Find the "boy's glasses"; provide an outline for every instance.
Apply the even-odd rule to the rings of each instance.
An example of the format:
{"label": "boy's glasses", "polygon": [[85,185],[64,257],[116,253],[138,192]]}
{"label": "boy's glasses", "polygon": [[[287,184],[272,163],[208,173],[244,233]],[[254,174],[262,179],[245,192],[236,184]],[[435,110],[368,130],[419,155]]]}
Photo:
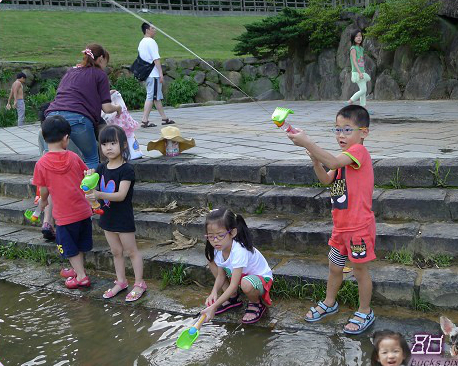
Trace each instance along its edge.
{"label": "boy's glasses", "polygon": [[222,234],[212,235],[207,235],[209,234],[204,235],[207,240],[212,241],[219,241],[223,240],[232,229],[231,229],[226,232],[227,233]]}
{"label": "boy's glasses", "polygon": [[330,130],[337,135],[339,135],[342,133],[345,135],[351,135],[353,131],[357,130],[361,130],[366,131],[367,129],[367,127],[352,128],[352,127],[335,127]]}

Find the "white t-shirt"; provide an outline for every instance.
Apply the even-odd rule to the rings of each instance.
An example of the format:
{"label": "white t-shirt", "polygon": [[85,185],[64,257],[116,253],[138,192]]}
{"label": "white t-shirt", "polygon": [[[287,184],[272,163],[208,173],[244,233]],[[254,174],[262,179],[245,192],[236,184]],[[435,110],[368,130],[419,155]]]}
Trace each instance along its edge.
{"label": "white t-shirt", "polygon": [[224,260],[222,251],[214,250],[215,256],[214,261],[217,266],[229,269],[232,273],[235,268],[243,268],[241,273],[249,275],[258,275],[265,277],[272,278],[272,271],[263,255],[255,248],[253,253],[241,246],[241,244],[234,240],[232,246],[230,254],[227,260]]}
{"label": "white t-shirt", "polygon": [[[144,37],[140,42],[138,47],[138,51],[140,58],[149,63],[151,63],[155,60],[160,59],[159,51],[158,50],[158,46],[155,40],[149,37]],[[154,67],[152,71],[148,77],[160,77],[157,67]]]}

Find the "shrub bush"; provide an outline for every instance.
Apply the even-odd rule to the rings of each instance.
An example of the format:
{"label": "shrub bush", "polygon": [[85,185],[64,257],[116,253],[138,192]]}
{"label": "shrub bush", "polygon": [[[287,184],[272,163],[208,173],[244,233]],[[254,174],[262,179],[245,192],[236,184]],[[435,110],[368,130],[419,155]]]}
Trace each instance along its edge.
{"label": "shrub bush", "polygon": [[0,127],[8,127],[13,126],[17,124],[17,114],[15,110],[13,109],[8,110],[5,108],[1,108],[0,111]]}
{"label": "shrub bush", "polygon": [[177,78],[170,85],[166,97],[166,101],[168,105],[175,106],[186,103],[191,103],[193,102],[198,90],[198,85],[193,79]]}
{"label": "shrub bush", "polygon": [[374,25],[368,28],[366,36],[378,39],[386,50],[394,50],[403,45],[409,45],[416,55],[429,50],[433,44],[437,43],[440,39],[440,35],[436,26],[437,18],[437,13],[440,7],[440,3],[428,0],[390,0],[379,5],[379,14],[376,16]]}
{"label": "shrub bush", "polygon": [[116,81],[112,82],[112,87],[120,92],[126,105],[128,109],[140,109],[143,107],[146,97],[146,92],[145,87],[140,84],[133,76],[120,76]]}

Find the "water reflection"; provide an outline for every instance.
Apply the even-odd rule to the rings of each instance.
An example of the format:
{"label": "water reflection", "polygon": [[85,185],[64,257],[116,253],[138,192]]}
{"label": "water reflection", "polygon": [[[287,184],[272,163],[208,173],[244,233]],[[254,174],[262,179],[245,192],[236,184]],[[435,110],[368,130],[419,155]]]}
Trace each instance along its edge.
{"label": "water reflection", "polygon": [[273,330],[252,326],[204,324],[199,337],[190,350],[178,349],[174,343],[183,330],[190,327],[195,320],[165,313],[121,306],[99,301],[69,297],[40,290],[29,289],[0,281],[0,303],[2,310],[0,317],[0,361],[5,365],[82,365],[86,366],[131,365],[144,366],[148,365],[175,366],[210,365],[215,366],[238,365],[268,365],[360,366],[368,364],[370,343],[367,337],[361,340],[304,330],[288,331]]}

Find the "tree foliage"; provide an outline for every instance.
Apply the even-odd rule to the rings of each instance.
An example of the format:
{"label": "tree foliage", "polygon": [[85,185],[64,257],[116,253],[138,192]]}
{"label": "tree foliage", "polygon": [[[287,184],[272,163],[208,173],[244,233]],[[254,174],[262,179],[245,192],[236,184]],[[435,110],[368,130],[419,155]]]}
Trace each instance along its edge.
{"label": "tree foliage", "polygon": [[290,8],[284,8],[279,15],[268,17],[260,21],[245,25],[246,32],[234,39],[238,41],[233,51],[237,55],[242,55],[251,54],[256,57],[264,57],[276,55],[284,55],[287,51],[288,44],[291,42],[305,42],[306,33],[304,28],[299,25],[304,20],[302,11]]}
{"label": "tree foliage", "polygon": [[428,0],[389,0],[385,3],[380,4],[378,16],[375,19],[375,24],[367,29],[366,36],[378,39],[384,46],[385,50],[394,50],[403,45],[410,45],[414,53],[419,54],[429,50],[433,44],[439,42],[440,36],[436,26],[437,18],[437,14],[440,7],[440,3]]}
{"label": "tree foliage", "polygon": [[304,19],[300,25],[305,31],[307,35],[309,46],[313,53],[319,53],[325,49],[333,47],[339,43],[340,35],[340,29],[337,22],[340,18],[341,11],[342,11],[341,7],[334,7],[327,4],[322,0],[311,0],[304,11]]}

